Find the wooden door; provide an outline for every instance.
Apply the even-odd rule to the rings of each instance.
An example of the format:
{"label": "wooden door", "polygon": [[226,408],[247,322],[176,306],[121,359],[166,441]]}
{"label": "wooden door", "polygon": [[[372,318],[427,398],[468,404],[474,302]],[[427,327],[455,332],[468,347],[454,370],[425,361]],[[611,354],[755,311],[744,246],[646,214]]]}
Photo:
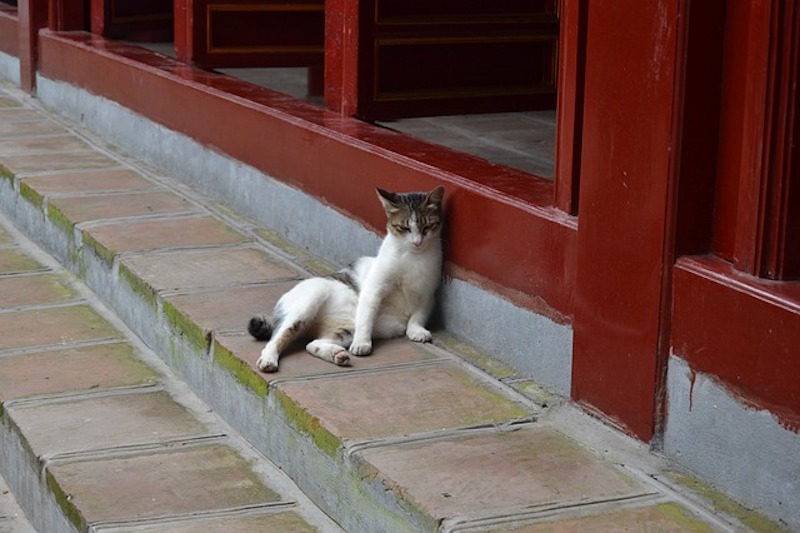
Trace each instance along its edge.
{"label": "wooden door", "polygon": [[557,0],[497,0],[490,2],[479,0],[374,0],[359,3],[359,44],[358,115],[368,119],[382,119],[415,116],[555,108],[559,33],[558,4]]}
{"label": "wooden door", "polygon": [[265,0],[176,0],[176,52],[181,60],[206,68],[291,67],[323,65],[324,23],[324,3],[319,0],[293,0],[287,1]]}
{"label": "wooden door", "polygon": [[164,42],[172,40],[173,30],[173,0],[91,0],[91,32],[108,38],[138,41]]}

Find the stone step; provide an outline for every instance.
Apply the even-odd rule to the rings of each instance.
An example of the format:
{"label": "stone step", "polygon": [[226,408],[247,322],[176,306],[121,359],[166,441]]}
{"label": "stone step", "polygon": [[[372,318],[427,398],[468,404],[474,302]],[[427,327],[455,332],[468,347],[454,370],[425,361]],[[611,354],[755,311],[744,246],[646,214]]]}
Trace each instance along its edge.
{"label": "stone step", "polygon": [[[346,531],[494,531],[595,530],[624,525],[647,530],[747,531],[731,513],[717,513],[697,496],[684,494],[669,475],[668,465],[637,444],[588,419],[568,404],[540,393],[533,384],[439,332],[432,346],[397,340],[378,343],[370,357],[354,358],[352,367],[337,367],[296,351],[283,357],[279,373],[263,375],[254,366],[261,347],[244,330],[250,316],[268,310],[285,290],[303,277],[330,272],[332,267],[177,182],[107,146],[102,141],[7,91],[0,99],[0,211],[92,291],[91,296],[70,276],[17,243],[26,239],[9,228],[0,247],[0,279],[14,296],[0,304],[0,380],[4,441],[2,470],[37,529],[55,524],[77,530],[110,531],[184,530],[203,522],[203,530],[233,530],[228,519],[241,521],[243,531],[262,520],[282,521],[272,531],[335,528],[314,504]],[[293,480],[276,483],[282,472]]]}
{"label": "stone step", "polygon": [[314,506],[276,466],[251,447],[181,383],[164,364],[151,353],[98,302],[94,300],[85,287],[29,243],[13,237],[4,216],[0,221],[0,266],[0,399],[2,409],[0,468],[31,521],[0,515],[0,531],[46,531],[160,531],[201,530],[258,531],[339,531],[338,526]]}

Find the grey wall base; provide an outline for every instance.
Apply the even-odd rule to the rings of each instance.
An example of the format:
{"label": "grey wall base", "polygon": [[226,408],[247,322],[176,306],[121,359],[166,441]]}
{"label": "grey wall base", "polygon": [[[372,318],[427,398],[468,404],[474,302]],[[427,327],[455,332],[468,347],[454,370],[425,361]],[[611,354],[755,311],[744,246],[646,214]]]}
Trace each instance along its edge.
{"label": "grey wall base", "polygon": [[674,355],[669,360],[668,381],[668,418],[664,440],[664,452],[673,459],[734,498],[751,506],[769,516],[783,520],[794,530],[800,531],[800,435],[781,426],[769,412],[750,409],[735,398],[711,376],[693,372],[684,360]]}
{"label": "grey wall base", "polygon": [[18,86],[20,85],[20,64],[17,58],[4,53],[0,51],[0,78],[4,78],[9,81]]}

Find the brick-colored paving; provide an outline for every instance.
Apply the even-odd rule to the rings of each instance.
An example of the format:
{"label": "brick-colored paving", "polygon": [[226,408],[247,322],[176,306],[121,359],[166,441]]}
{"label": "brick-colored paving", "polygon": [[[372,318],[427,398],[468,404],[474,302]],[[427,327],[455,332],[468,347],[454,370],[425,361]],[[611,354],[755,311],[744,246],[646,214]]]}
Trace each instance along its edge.
{"label": "brick-colored paving", "polygon": [[[98,302],[76,291],[72,274],[45,266],[31,254],[32,245],[8,229],[0,230],[0,412],[3,436],[20,443],[18,457],[0,453],[0,465],[25,509],[34,500],[30,487],[38,482],[52,509],[76,530],[151,531],[336,531],[339,526],[352,531],[441,529],[448,531],[733,531],[743,526],[673,492],[633,466],[612,461],[555,423],[559,407],[547,409],[440,346],[420,345],[401,339],[376,343],[374,353],[341,368],[306,355],[299,345],[282,359],[279,373],[262,375],[254,366],[262,346],[244,331],[251,315],[269,310],[281,294],[308,273],[309,257],[265,243],[251,226],[229,221],[198,195],[185,196],[127,160],[93,146],[91,141],[0,91],[0,192],[27,214],[19,217],[33,240],[48,232],[61,231],[65,242],[81,237],[71,256],[58,258],[98,287],[121,316],[135,317],[129,326],[196,391],[199,400],[117,326]],[[255,449],[250,448],[227,424],[241,430]],[[26,467],[35,479],[20,479]],[[294,478],[295,486],[270,461]]]}

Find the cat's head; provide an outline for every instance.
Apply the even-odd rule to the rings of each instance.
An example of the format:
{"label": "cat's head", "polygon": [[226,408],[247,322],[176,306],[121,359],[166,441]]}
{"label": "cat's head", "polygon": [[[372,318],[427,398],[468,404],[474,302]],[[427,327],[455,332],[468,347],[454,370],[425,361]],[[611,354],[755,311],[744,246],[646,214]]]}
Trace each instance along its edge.
{"label": "cat's head", "polygon": [[410,248],[420,250],[426,248],[431,241],[438,240],[442,221],[442,201],[444,193],[444,188],[440,186],[427,193],[421,192],[395,193],[377,188],[378,197],[385,210],[387,218],[387,231],[396,238],[407,244]]}

